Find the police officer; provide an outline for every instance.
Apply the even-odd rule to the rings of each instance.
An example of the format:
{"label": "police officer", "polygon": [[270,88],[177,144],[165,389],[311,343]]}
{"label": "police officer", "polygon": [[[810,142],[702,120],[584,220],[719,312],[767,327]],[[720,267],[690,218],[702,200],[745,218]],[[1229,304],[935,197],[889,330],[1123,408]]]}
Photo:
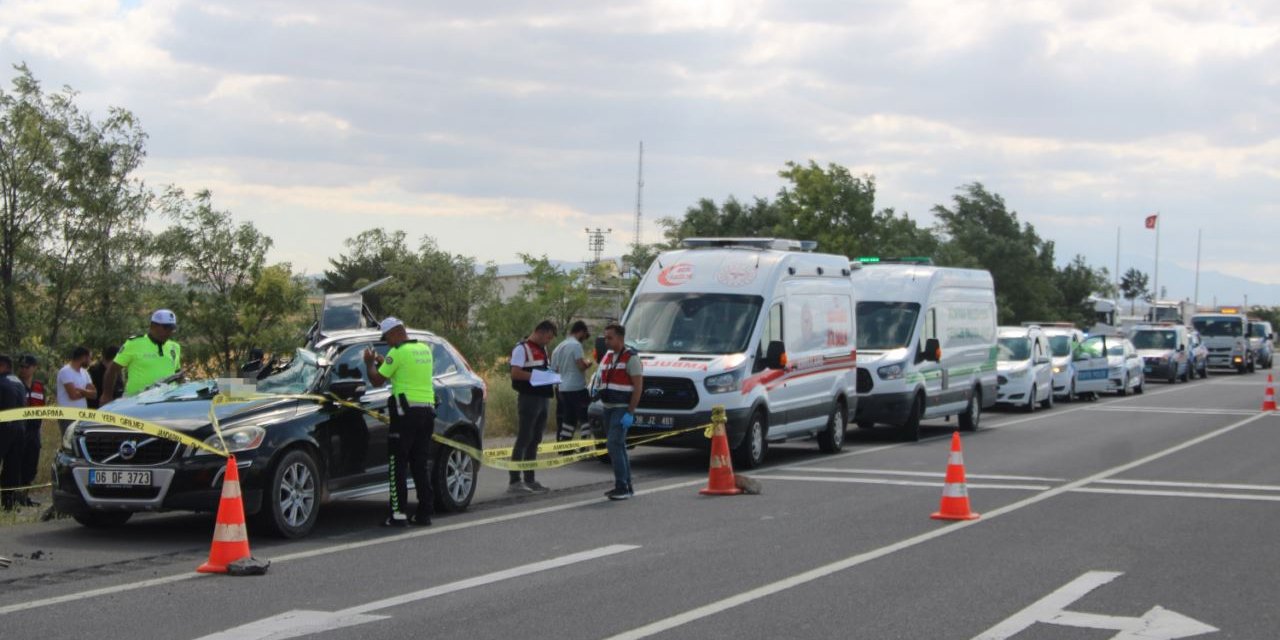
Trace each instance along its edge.
{"label": "police officer", "polygon": [[116,381],[122,369],[127,373],[124,396],[135,395],[158,381],[174,376],[181,370],[181,348],[178,342],[171,339],[177,328],[176,316],[172,310],[160,309],[152,314],[148,334],[129,337],[106,370],[103,381],[100,404],[104,406],[113,400]]}
{"label": "police officer", "polygon": [[[546,426],[550,401],[555,390],[552,385],[532,385],[533,371],[549,371],[550,358],[545,347],[556,337],[557,327],[552,321],[544,320],[536,326],[534,330],[526,339],[515,346],[509,360],[511,384],[517,395],[517,411],[518,427],[516,440],[513,447],[512,461],[535,460]],[[508,492],[518,494],[545,493],[548,489],[536,481],[535,471],[529,470],[523,471],[523,482],[520,471],[510,472]]]}
{"label": "police officer", "polygon": [[[17,497],[12,489],[23,485],[20,481],[23,465],[22,455],[25,436],[25,425],[21,422],[0,423],[0,508],[7,511],[17,507]],[[13,361],[8,355],[0,354],[0,411],[25,407],[25,389],[12,373]]]}
{"label": "police officer", "polygon": [[[42,445],[40,432],[43,420],[39,419],[25,420],[25,431],[22,458],[22,469],[19,481],[22,486],[30,486],[34,484],[38,471]],[[44,407],[47,403],[45,382],[34,378],[38,360],[34,355],[27,354],[20,357],[18,363],[18,379],[24,387],[27,407]],[[35,507],[41,504],[29,496],[27,491],[23,491],[14,498],[17,505]]]}
{"label": "police officer", "polygon": [[[393,317],[388,317],[380,323],[383,339],[390,348],[384,358],[369,348],[363,355],[370,382],[379,387],[390,381],[392,386],[388,407],[391,419],[388,441],[389,465],[391,470],[390,514],[383,524],[387,526],[403,527],[409,525],[430,526],[433,503],[433,493],[429,469],[430,449],[435,423],[433,376],[433,357],[430,345],[409,338],[405,324]],[[414,479],[417,502],[416,514],[410,519],[407,515],[407,472],[411,472]]]}
{"label": "police officer", "polygon": [[625,327],[615,323],[606,327],[604,337],[608,351],[600,363],[599,376],[599,391],[604,410],[604,419],[607,431],[606,444],[615,475],[615,487],[604,495],[611,500],[624,500],[633,496],[633,491],[625,435],[634,422],[636,410],[643,392],[643,362],[636,352],[625,345]]}

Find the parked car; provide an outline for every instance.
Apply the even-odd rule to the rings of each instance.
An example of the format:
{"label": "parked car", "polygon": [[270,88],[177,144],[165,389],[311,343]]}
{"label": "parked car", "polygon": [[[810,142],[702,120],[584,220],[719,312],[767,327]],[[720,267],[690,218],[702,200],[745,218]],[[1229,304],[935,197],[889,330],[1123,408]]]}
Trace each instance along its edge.
{"label": "parked car", "polygon": [[1209,352],[1209,367],[1213,369],[1233,369],[1242,374],[1254,371],[1257,363],[1251,342],[1248,337],[1248,320],[1236,307],[1220,308],[1218,312],[1196,314],[1192,319],[1192,325],[1200,333]]}
{"label": "parked car", "polygon": [[1037,404],[1046,409],[1052,408],[1054,401],[1052,383],[1052,362],[1048,338],[1038,326],[1021,327],[998,327],[997,339],[998,404],[1022,407],[1027,412],[1034,412]]}
{"label": "parked car", "polygon": [[1121,396],[1126,396],[1131,391],[1137,394],[1143,393],[1145,385],[1144,363],[1131,342],[1126,338],[1110,335],[1099,335],[1087,338],[1081,346],[1081,353],[1088,357],[1101,357],[1104,353],[1108,364],[1107,391],[1116,393]]}
{"label": "parked car", "polygon": [[1270,321],[1250,320],[1249,328],[1250,345],[1254,352],[1259,367],[1266,369],[1271,369],[1274,350],[1273,345],[1274,335]]}
{"label": "parked car", "polygon": [[[303,537],[312,530],[326,500],[386,490],[388,470],[388,425],[364,413],[335,404],[283,398],[216,405],[217,417],[225,439],[237,460],[246,513],[253,524],[285,538]],[[219,506],[225,459],[132,431],[81,421],[69,426],[54,460],[54,502],[58,510],[91,527],[123,525],[136,512],[177,510],[214,511]],[[385,410],[390,386],[370,388],[361,353],[370,346],[382,354],[388,350],[377,329],[365,327],[312,334],[308,347],[299,348],[287,363],[277,366],[255,384],[258,392],[268,394],[335,394],[371,409]],[[478,448],[482,443],[486,389],[483,381],[447,341],[426,331],[409,330],[410,337],[432,346],[437,404],[436,433]],[[104,406],[104,410],[157,423],[211,444],[218,441],[208,415],[218,388],[215,380],[163,384]],[[433,461],[434,498],[437,511],[460,511],[468,507],[476,490],[478,463],[460,451],[437,444]]]}
{"label": "parked car", "polygon": [[878,261],[865,264],[855,261],[852,279],[855,291],[858,334],[858,400],[855,421],[860,428],[871,428],[878,423],[896,426],[907,440],[920,439],[920,420],[956,416],[961,430],[978,430],[982,411],[996,403],[996,364],[993,357],[996,335],[996,304],[992,277],[987,271],[939,267],[930,264]]}
{"label": "parked car", "polygon": [[1166,380],[1169,384],[1174,384],[1178,381],[1189,381],[1193,373],[1189,354],[1189,330],[1185,326],[1169,323],[1138,325],[1130,330],[1127,336],[1144,363],[1144,377]]}
{"label": "parked car", "polygon": [[1203,379],[1208,377],[1209,366],[1208,365],[1209,353],[1198,331],[1190,328],[1188,333],[1189,345],[1189,359],[1193,376],[1198,376]]}
{"label": "parked car", "polygon": [[1084,338],[1084,333],[1069,323],[1056,323],[1052,324],[1039,324],[1048,338],[1052,361],[1052,386],[1055,397],[1068,401],[1076,400],[1078,390],[1078,373],[1073,356]]}

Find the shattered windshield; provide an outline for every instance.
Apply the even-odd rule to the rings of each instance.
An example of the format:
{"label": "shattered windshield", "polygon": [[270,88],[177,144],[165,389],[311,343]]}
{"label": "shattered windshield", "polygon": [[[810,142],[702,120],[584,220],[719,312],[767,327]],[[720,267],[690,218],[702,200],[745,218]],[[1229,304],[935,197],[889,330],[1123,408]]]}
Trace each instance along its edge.
{"label": "shattered windshield", "polygon": [[297,349],[293,358],[283,369],[257,382],[257,389],[259,393],[293,394],[307,393],[312,390],[320,371],[319,356],[313,352],[305,349]]}

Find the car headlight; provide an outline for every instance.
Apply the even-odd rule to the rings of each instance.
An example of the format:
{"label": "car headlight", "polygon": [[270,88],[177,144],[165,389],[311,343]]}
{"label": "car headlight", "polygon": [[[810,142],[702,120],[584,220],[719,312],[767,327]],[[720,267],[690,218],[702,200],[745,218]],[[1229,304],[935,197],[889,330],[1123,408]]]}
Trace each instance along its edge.
{"label": "car headlight", "polygon": [[888,380],[899,379],[903,377],[905,369],[904,363],[897,363],[877,368],[877,375],[883,380]]}
{"label": "car headlight", "polygon": [[1024,368],[1011,371],[1007,374],[1009,379],[1018,379],[1026,377],[1029,373],[1029,369]]}
{"label": "car headlight", "polygon": [[76,453],[76,446],[75,446],[77,435],[76,423],[72,423],[64,432],[62,438],[61,447],[63,451],[74,454]]}
{"label": "car headlight", "polygon": [[1052,369],[1054,375],[1061,373],[1064,369],[1063,367],[1059,366],[1054,366]]}
{"label": "car headlight", "polygon": [[726,393],[736,391],[740,389],[743,370],[739,369],[737,370],[711,376],[704,380],[704,385],[709,393]]}
{"label": "car headlight", "polygon": [[[204,443],[216,449],[222,449],[221,442],[225,441],[229,453],[235,453],[257,449],[262,443],[266,434],[266,429],[260,426],[251,426],[237,427],[223,431],[221,440],[217,434],[205,439]],[[205,450],[197,450],[193,455],[214,455]]]}

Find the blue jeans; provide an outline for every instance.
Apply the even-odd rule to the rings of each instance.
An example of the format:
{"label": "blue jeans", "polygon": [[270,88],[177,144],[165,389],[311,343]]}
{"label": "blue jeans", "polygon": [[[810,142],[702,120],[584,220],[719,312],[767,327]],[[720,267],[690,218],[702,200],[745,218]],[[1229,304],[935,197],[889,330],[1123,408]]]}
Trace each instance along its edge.
{"label": "blue jeans", "polygon": [[622,490],[631,489],[631,477],[629,461],[626,445],[626,431],[621,425],[621,419],[628,411],[627,407],[606,407],[604,411],[604,418],[607,432],[606,447],[612,463],[615,479],[615,489]]}

